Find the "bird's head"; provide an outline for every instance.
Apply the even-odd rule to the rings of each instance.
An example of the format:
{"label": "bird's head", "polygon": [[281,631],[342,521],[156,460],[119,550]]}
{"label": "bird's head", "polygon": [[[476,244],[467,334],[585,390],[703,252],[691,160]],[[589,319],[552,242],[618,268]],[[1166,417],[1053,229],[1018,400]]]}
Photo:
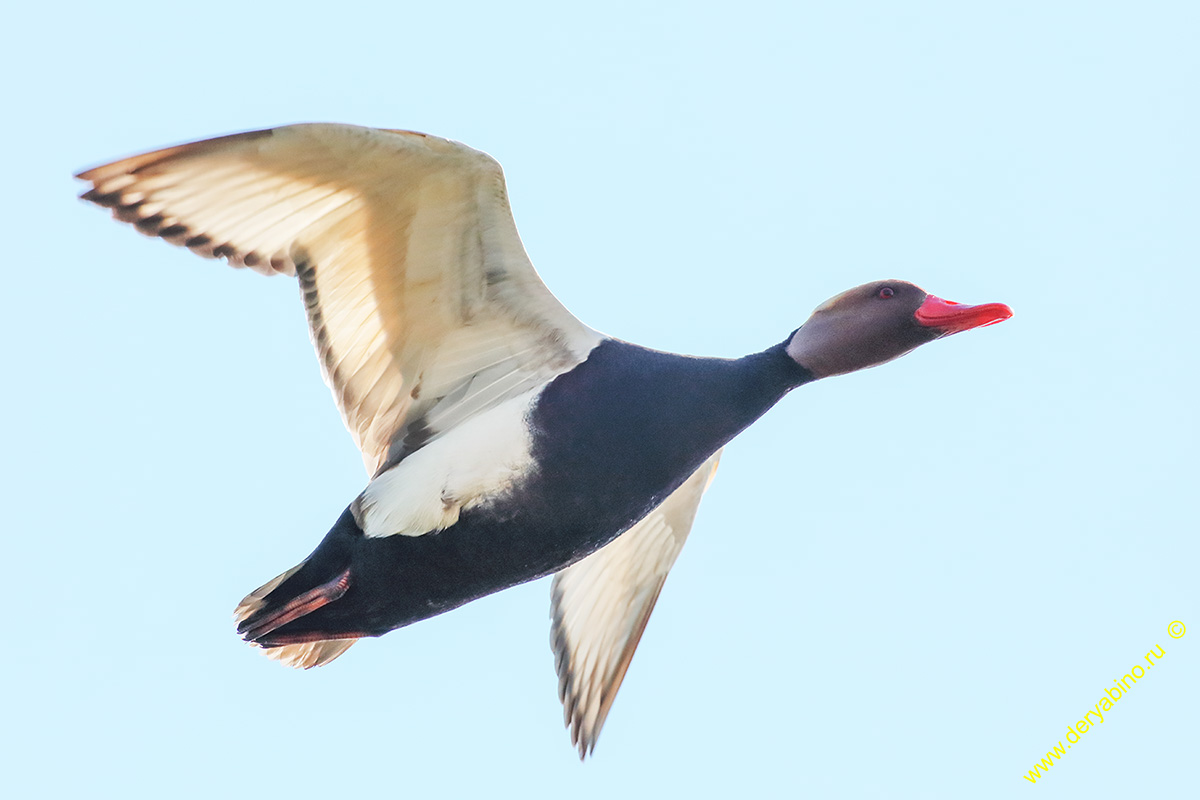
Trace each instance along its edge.
{"label": "bird's head", "polygon": [[941,299],[908,282],[895,279],[865,284],[843,292],[820,305],[790,339],[786,347],[788,355],[817,378],[843,374],[884,363],[907,353],[921,345],[947,335],[1000,322],[1012,316],[1012,310],[1005,304],[964,305]]}

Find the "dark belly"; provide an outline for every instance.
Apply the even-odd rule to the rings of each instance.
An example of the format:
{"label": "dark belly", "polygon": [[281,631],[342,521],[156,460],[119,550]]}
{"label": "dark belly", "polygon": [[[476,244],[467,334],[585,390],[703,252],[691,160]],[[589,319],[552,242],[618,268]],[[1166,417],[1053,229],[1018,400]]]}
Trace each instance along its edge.
{"label": "dark belly", "polygon": [[366,537],[354,527],[350,531],[339,521],[321,548],[348,546],[353,552],[354,585],[344,598],[328,610],[352,616],[343,627],[373,636],[448,611],[475,599],[559,571],[607,544],[648,512],[676,486],[665,484],[618,496],[606,491],[603,504],[594,499],[560,494],[561,505],[556,508],[521,494],[507,501],[464,512],[452,528],[419,536]]}

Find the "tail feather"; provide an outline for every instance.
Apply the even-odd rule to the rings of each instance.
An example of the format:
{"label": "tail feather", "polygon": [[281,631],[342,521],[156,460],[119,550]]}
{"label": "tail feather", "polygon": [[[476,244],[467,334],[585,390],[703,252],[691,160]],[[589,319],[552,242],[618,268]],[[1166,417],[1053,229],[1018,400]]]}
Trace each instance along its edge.
{"label": "tail feather", "polygon": [[[335,587],[319,587],[296,598],[285,598],[283,602],[268,596],[305,566],[303,562],[250,593],[239,603],[234,614],[239,630],[251,645],[262,649],[264,655],[287,666],[306,669],[327,664],[345,652],[359,638],[352,636],[341,638],[316,638],[284,644],[273,644],[257,639],[265,637],[273,630],[340,597],[345,590],[344,585],[338,593]],[[326,588],[324,596],[312,597],[321,588]],[[300,608],[306,600],[308,608]],[[346,575],[338,577],[345,581]]]}
{"label": "tail feather", "polygon": [[[338,657],[357,641],[357,639],[339,639],[335,640],[322,640],[302,643],[261,648],[264,655],[286,666],[303,669],[308,669],[326,664]],[[257,647],[261,647],[253,643]]]}
{"label": "tail feather", "polygon": [[286,571],[248,594],[239,604],[235,610],[234,617],[239,624],[263,609],[264,598],[286,580],[292,576],[303,566],[303,562]]}
{"label": "tail feather", "polygon": [[266,644],[310,641],[328,637],[320,635],[324,631],[314,630],[289,634],[276,634],[276,630],[310,615],[341,598],[350,588],[350,572],[348,568],[332,579],[307,590],[295,594],[284,590],[288,588],[286,583],[267,596],[259,610],[241,622],[237,628],[246,639]]}

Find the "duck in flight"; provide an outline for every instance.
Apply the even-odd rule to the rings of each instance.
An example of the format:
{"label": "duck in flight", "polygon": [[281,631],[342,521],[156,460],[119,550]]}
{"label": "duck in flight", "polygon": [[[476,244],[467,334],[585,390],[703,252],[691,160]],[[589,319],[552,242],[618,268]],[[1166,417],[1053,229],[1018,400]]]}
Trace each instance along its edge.
{"label": "duck in flight", "polygon": [[853,288],[825,302],[786,340],[740,359],[697,358],[655,351],[603,335],[573,317],[542,283],[525,253],[510,210],[502,169],[490,156],[452,141],[412,132],[307,123],[226,136],[133,156],[79,173],[92,187],[81,196],[145,233],[241,268],[297,277],[321,371],[371,477],[308,558],[248,595],[235,611],[240,635],[286,665],[308,668],[330,662],[361,637],[377,636],[522,582],[553,574],[551,640],[567,726],[581,757],[591,752],[669,571],[680,551],[724,444],[801,384],[885,363],[939,337],[1002,321],[1012,314],[1002,303],[971,306],[942,300],[903,280],[880,281]]}

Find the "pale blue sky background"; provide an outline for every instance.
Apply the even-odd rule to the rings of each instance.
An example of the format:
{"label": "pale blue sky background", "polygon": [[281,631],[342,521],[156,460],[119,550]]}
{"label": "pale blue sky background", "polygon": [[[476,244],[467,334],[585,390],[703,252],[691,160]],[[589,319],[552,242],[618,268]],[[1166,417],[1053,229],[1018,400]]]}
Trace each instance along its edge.
{"label": "pale blue sky background", "polygon": [[[0,661],[0,778],[9,797],[723,797],[1051,797],[1186,796],[1196,787],[1200,674],[1196,507],[1196,304],[1200,295],[1200,7],[1193,3],[955,3],[519,4],[291,3],[266,11],[236,3],[133,3],[10,8],[0,62],[5,88],[6,369],[0,469],[8,652]],[[563,731],[548,643],[548,581],[526,585],[363,645],[325,669],[294,673],[262,658],[235,638],[230,611],[244,593],[305,556],[364,482],[361,463],[320,379],[293,283],[233,271],[139,236],[74,200],[73,171],[140,150],[240,130],[312,119],[411,128],[463,140],[504,163],[519,228],[544,280],[581,319],[608,333],[659,348],[732,357],[778,342],[830,294],[869,279],[900,276],[956,301],[1011,303],[1014,320],[927,347],[894,365],[800,389],[730,447],[590,762],[580,766]],[[1154,644],[1168,654],[1036,787],[1020,777]],[[1176,618],[1193,627],[1180,641],[1165,632]]]}

